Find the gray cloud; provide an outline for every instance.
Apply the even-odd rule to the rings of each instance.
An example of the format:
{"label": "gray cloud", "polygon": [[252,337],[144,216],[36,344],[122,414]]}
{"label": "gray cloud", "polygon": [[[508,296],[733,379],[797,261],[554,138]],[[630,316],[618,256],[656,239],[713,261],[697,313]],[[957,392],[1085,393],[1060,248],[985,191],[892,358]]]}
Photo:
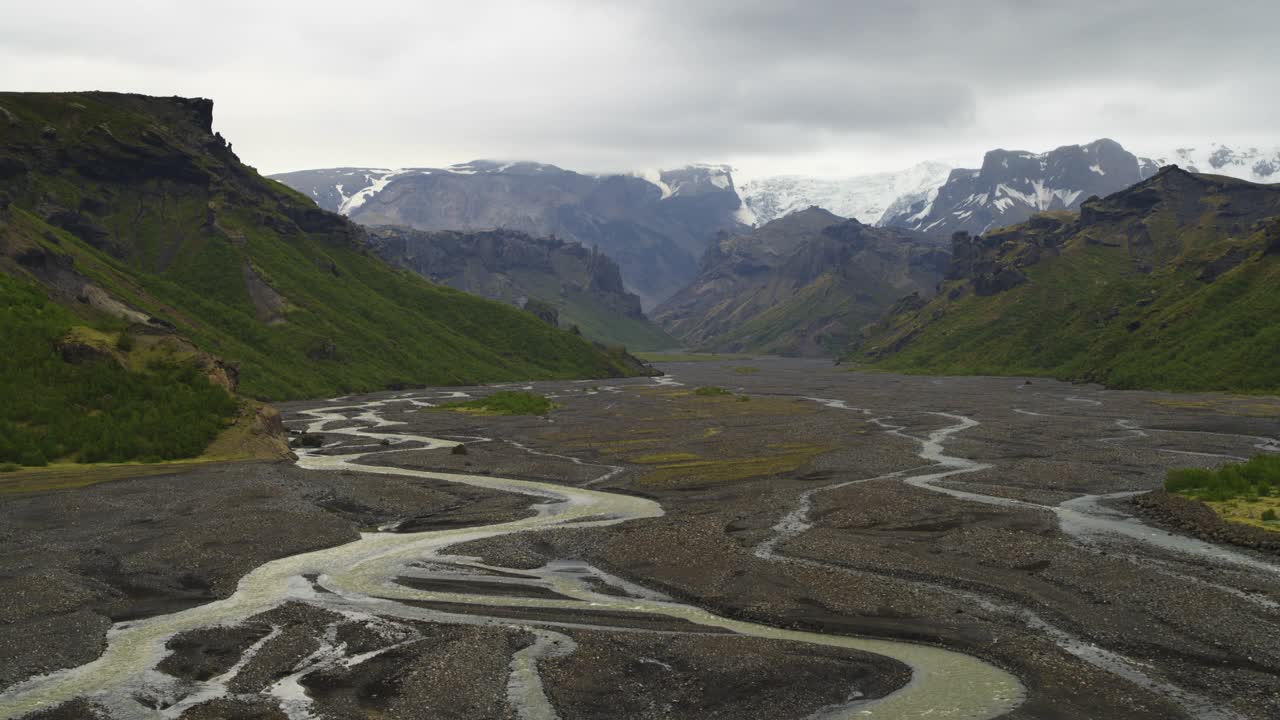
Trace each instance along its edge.
{"label": "gray cloud", "polygon": [[218,4],[49,0],[8,9],[0,34],[0,88],[20,90],[107,89],[214,97],[217,125],[247,161],[269,171],[338,164],[440,165],[481,156],[538,159],[582,169],[637,168],[697,161],[730,161],[754,173],[781,171],[853,174],[939,157],[975,162],[983,150],[997,146],[1041,149],[1107,135],[1134,147],[1165,140],[1274,142],[1280,103],[1273,90],[1280,65],[1270,47],[1280,5],[1251,0],[1212,4],[1179,0],[1115,0],[1083,4],[1026,0],[765,2],[761,0],[537,0],[476,0],[464,3],[227,2]]}

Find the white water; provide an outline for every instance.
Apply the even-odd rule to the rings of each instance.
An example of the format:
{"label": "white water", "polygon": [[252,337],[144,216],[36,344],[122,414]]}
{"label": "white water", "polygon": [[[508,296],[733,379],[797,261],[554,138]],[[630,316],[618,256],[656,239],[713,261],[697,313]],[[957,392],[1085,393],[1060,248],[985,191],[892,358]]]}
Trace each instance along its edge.
{"label": "white water", "polygon": [[[563,599],[508,597],[417,590],[394,583],[396,578],[423,564],[471,569],[484,568],[476,559],[445,554],[446,547],[473,540],[550,528],[597,527],[662,515],[662,508],[652,500],[548,483],[360,464],[361,457],[395,453],[396,449],[334,456],[303,454],[298,466],[315,471],[354,471],[458,483],[538,498],[532,517],[485,526],[417,533],[366,533],[352,543],[268,562],[242,578],[233,596],[180,612],[116,625],[108,634],[108,647],[101,657],[85,665],[29,679],[0,694],[0,717],[15,717],[81,696],[105,705],[119,718],[152,718],[165,716],[142,702],[157,696],[159,680],[155,667],[166,654],[165,643],[179,633],[199,628],[234,625],[292,600],[339,612],[436,621],[523,627],[533,625],[484,615],[457,615],[404,604],[400,600],[506,607],[543,607],[583,613],[604,610],[647,613],[749,636],[844,648],[891,657],[911,667],[914,676],[907,685],[887,697],[848,708],[843,718],[993,718],[1019,706],[1025,694],[1021,683],[1009,673],[977,659],[949,650],[901,642],[786,630],[721,617],[702,609],[640,593],[625,597],[595,593],[576,574],[556,565],[532,572],[567,597]],[[415,401],[395,399],[305,411],[314,419],[307,430],[421,445],[420,450],[457,446],[458,442],[354,427],[343,412],[360,411],[359,421],[380,429],[399,424],[382,418],[377,411],[390,403]],[[507,697],[522,718],[555,718],[536,673],[536,658],[572,649],[549,633],[538,631],[538,641],[513,657]],[[330,643],[327,653],[310,659],[270,689],[294,718],[311,714],[301,680],[310,666],[360,662],[368,657],[346,658]],[[201,700],[217,693],[207,685],[191,689],[187,697],[201,692]],[[329,592],[319,594],[307,576],[318,577],[316,584]],[[573,628],[573,623],[540,623]]]}

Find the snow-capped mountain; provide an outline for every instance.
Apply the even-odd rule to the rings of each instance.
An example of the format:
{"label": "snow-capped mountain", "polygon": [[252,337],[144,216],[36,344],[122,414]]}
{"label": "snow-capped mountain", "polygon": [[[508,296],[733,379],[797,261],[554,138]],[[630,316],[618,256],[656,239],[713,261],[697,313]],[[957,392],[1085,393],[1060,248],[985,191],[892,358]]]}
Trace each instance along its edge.
{"label": "snow-capped mountain", "polygon": [[635,176],[644,179],[660,189],[662,194],[661,200],[683,194],[687,196],[704,192],[715,192],[733,189],[732,168],[726,165],[694,164],[677,169],[650,170],[634,173]]}
{"label": "snow-capped mountain", "polygon": [[676,291],[696,275],[698,260],[717,232],[742,230],[749,223],[727,165],[701,165],[631,174],[590,175],[540,163],[481,160],[440,168],[375,169],[337,168],[300,171],[272,176],[316,201],[323,208],[341,213],[364,225],[393,225],[429,231],[440,230],[475,231],[502,228],[541,237],[554,236],[599,249],[617,261],[627,284],[649,308]]}
{"label": "snow-capped mountain", "polygon": [[823,208],[839,216],[856,219],[865,224],[876,224],[902,196],[911,197],[913,202],[944,183],[952,169],[950,165],[938,162],[923,162],[905,170],[837,178],[825,178],[791,175],[767,177],[743,183],[738,191],[746,207],[754,217],[754,222],[746,223],[758,226],[788,214],[814,206]]}
{"label": "snow-capped mountain", "polygon": [[1237,146],[1233,147],[1213,142],[1202,144],[1190,144],[1170,150],[1142,153],[1144,160],[1149,160],[1156,168],[1166,165],[1177,165],[1188,172],[1225,175],[1258,183],[1280,183],[1280,147]]}
{"label": "snow-capped mountain", "polygon": [[1092,195],[1104,196],[1127,187],[1153,174],[1156,168],[1143,162],[1112,140],[1102,139],[1086,145],[1063,146],[1045,153],[1036,154],[1024,151],[994,150],[986,153],[981,169],[953,169],[943,186],[911,202],[899,203],[892,214],[887,214],[881,224],[945,236],[957,231],[966,231],[974,234],[1027,220],[1034,213],[1049,210],[1072,210]]}
{"label": "snow-capped mountain", "polygon": [[444,168],[414,168],[400,169],[378,168],[329,168],[276,174],[271,177],[309,196],[322,208],[349,216],[355,215],[370,198],[380,193],[394,180],[405,176],[443,174],[464,176],[480,174],[485,175],[503,174],[522,175],[554,174],[567,172],[553,165],[530,162],[500,162],[488,160],[477,160],[467,163],[460,163]]}

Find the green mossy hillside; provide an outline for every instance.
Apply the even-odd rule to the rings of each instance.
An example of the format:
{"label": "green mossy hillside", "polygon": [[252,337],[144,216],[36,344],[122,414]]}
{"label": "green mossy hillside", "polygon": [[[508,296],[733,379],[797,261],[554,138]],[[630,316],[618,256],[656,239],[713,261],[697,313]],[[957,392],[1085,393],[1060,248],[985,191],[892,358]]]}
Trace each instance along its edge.
{"label": "green mossy hillside", "polygon": [[200,455],[237,412],[237,402],[223,387],[213,384],[190,359],[154,354],[138,369],[130,367],[129,342],[101,343],[100,339],[132,337],[105,323],[105,331],[89,328],[67,310],[47,299],[40,287],[0,274],[0,344],[6,351],[0,354],[0,451],[0,464],[38,466],[60,461],[77,463],[172,460]]}
{"label": "green mossy hillside", "polygon": [[392,268],[368,251],[364,231],[241,163],[221,137],[211,132],[211,101],[98,93],[0,95],[0,273],[39,281],[59,302],[76,309],[94,287],[151,327],[168,329],[239,368],[240,392],[260,399],[287,399],[377,390],[412,383],[439,385],[539,378],[602,377],[632,374],[641,369],[625,355],[606,350],[509,307],[429,283],[407,271]]}
{"label": "green mossy hillside", "polygon": [[936,298],[901,303],[886,319],[866,328],[852,358],[889,370],[943,374],[1041,375],[1103,383],[1109,387],[1190,391],[1223,390],[1262,393],[1280,393],[1280,220],[1280,188],[1166,168],[1153,178],[1107,198],[1086,200],[1080,214],[1054,213],[979,237],[955,237],[952,267]]}

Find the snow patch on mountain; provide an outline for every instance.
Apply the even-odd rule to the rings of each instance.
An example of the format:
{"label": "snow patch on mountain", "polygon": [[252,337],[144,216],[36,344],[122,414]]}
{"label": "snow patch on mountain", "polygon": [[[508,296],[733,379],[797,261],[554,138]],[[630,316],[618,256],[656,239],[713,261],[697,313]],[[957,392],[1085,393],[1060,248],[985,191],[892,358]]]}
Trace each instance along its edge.
{"label": "snow patch on mountain", "polygon": [[634,173],[635,176],[647,181],[657,187],[661,193],[660,200],[664,200],[670,197],[674,194],[670,186],[663,181],[661,175],[662,171],[657,169],[650,169]]}
{"label": "snow patch on mountain", "polygon": [[1138,153],[1142,157],[1150,159],[1156,166],[1177,165],[1187,171],[1198,173],[1219,174],[1264,184],[1280,183],[1280,145],[1240,145],[1230,146],[1214,142],[1202,143],[1189,143],[1178,148]]}
{"label": "snow patch on mountain", "polygon": [[755,218],[753,225],[762,225],[774,219],[816,205],[843,217],[854,218],[865,224],[874,224],[904,196],[923,196],[935,190],[946,181],[952,168],[941,162],[924,162],[904,170],[837,178],[823,178],[794,175],[766,177],[748,182],[739,187],[739,195]]}
{"label": "snow patch on mountain", "polygon": [[670,188],[670,197],[681,196],[699,195],[710,192],[734,191],[734,184],[732,178],[732,167],[727,165],[699,163],[678,168],[659,171],[659,180]]}
{"label": "snow patch on mountain", "polygon": [[342,185],[337,185],[337,192],[344,197],[339,207],[339,212],[344,215],[348,215],[361,206],[370,198],[382,191],[394,178],[407,172],[403,169],[385,170],[366,170],[365,178],[370,184],[350,196],[345,195],[342,190]]}

